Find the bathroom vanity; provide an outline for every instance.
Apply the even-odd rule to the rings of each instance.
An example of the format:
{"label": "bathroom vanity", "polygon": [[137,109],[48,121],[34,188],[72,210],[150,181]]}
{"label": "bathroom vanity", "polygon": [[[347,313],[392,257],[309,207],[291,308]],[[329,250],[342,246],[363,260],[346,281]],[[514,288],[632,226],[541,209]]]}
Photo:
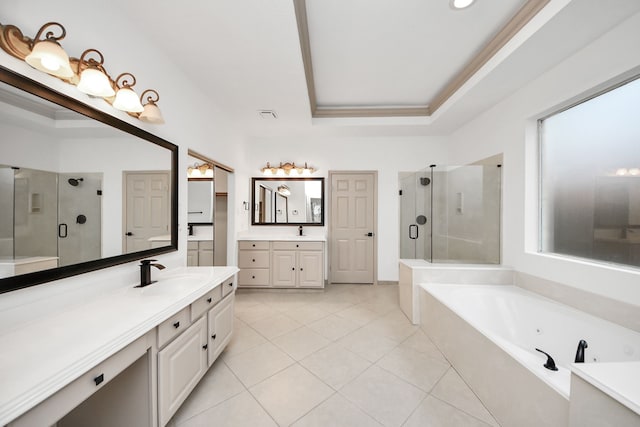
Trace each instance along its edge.
{"label": "bathroom vanity", "polygon": [[157,282],[144,288],[134,288],[135,283],[114,284],[107,276],[87,287],[86,279],[49,284],[45,287],[33,287],[3,295],[0,311],[0,425],[21,426],[51,425],[68,426],[95,425],[97,419],[102,425],[137,426],[165,426],[228,343],[232,334],[236,267],[183,267],[154,273]]}
{"label": "bathroom vanity", "polygon": [[238,276],[238,286],[243,287],[284,288],[324,288],[324,261],[325,257],[324,240],[318,237],[304,236],[282,237],[263,237],[253,236],[245,240],[239,239],[238,265],[240,269]]}

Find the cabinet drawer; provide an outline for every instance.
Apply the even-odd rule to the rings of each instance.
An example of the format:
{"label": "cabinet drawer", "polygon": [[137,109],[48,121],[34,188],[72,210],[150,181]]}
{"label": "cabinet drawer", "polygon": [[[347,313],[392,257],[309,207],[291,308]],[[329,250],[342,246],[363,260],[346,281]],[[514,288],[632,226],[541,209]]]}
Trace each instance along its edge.
{"label": "cabinet drawer", "polygon": [[196,241],[188,241],[187,244],[187,249],[190,250],[198,250],[198,242]]}
{"label": "cabinet drawer", "polygon": [[141,357],[145,355],[148,349],[153,346],[153,333],[151,332],[138,339],[87,372],[18,418],[7,425],[13,427],[52,426],[65,415],[107,384],[119,374]]}
{"label": "cabinet drawer", "polygon": [[323,242],[307,242],[285,241],[273,241],[273,249],[276,250],[323,250]]}
{"label": "cabinet drawer", "polygon": [[199,241],[199,249],[202,250],[213,250],[214,248],[214,242],[211,240],[208,240],[204,241]]}
{"label": "cabinet drawer", "polygon": [[269,241],[239,241],[238,246],[240,250],[246,250],[257,249],[268,250],[269,248]]}
{"label": "cabinet drawer", "polygon": [[184,309],[169,318],[158,326],[158,347],[159,349],[177,335],[181,333],[188,328],[190,324],[189,311],[189,307],[185,307]]}
{"label": "cabinet drawer", "polygon": [[209,309],[219,302],[222,298],[221,286],[217,286],[202,297],[195,301],[191,306],[191,320],[192,322],[196,320]]}
{"label": "cabinet drawer", "polygon": [[269,286],[269,279],[270,269],[242,269],[238,274],[238,282],[239,286]]}
{"label": "cabinet drawer", "polygon": [[239,251],[239,257],[238,266],[241,268],[269,268],[270,260],[269,251],[263,250],[255,250],[253,251]]}
{"label": "cabinet drawer", "polygon": [[236,286],[236,283],[235,276],[232,276],[232,277],[228,279],[221,285],[222,289],[222,296],[223,298],[227,295],[233,291]]}

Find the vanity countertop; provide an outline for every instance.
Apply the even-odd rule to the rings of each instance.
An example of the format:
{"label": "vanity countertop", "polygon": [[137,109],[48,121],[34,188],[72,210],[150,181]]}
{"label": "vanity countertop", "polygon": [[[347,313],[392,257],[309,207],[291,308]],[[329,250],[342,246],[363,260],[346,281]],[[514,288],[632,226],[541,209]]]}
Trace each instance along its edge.
{"label": "vanity countertop", "polygon": [[631,410],[640,415],[640,361],[632,362],[594,363],[588,363],[572,364],[571,367],[572,372],[580,377]]}
{"label": "vanity countertop", "polygon": [[[40,317],[34,314],[34,304],[28,302],[0,313],[0,425],[4,425],[32,408],[95,366],[127,346],[238,272],[237,267],[181,267],[155,273],[153,277],[159,282],[144,288],[134,288],[135,283],[128,283],[105,290],[98,291],[88,297],[86,292],[70,293],[68,297],[73,300],[62,309]],[[22,301],[38,301],[39,286],[18,291],[26,293],[22,296]],[[8,321],[11,326],[3,326],[7,316],[20,316],[23,321],[19,323]]]}
{"label": "vanity countertop", "polygon": [[[187,240],[190,241],[213,241],[213,237],[211,236],[199,235],[189,235],[191,236],[187,236]],[[153,242],[170,242],[171,240],[171,236],[169,235],[163,235],[161,236],[155,236],[148,239],[148,241]]]}
{"label": "vanity countertop", "polygon": [[295,235],[252,235],[248,236],[237,237],[239,241],[296,241],[325,242],[326,238],[323,236],[313,236],[305,235],[301,236]]}

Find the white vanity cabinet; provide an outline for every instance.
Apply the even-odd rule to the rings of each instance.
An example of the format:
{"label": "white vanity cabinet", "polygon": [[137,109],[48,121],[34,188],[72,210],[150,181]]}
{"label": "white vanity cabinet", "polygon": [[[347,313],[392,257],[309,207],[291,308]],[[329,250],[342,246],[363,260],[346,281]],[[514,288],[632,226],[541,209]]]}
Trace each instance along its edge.
{"label": "white vanity cabinet", "polygon": [[322,288],[324,284],[324,242],[308,240],[274,240],[270,241],[239,241],[239,264],[240,270],[238,278],[238,287],[244,287],[305,288]]}
{"label": "white vanity cabinet", "polygon": [[159,424],[164,427],[197,384],[208,368],[208,353],[207,326],[205,316],[201,318],[158,353],[158,394]]}
{"label": "white vanity cabinet", "polygon": [[214,242],[211,240],[206,240],[198,241],[195,240],[187,242],[187,266],[214,266]]}

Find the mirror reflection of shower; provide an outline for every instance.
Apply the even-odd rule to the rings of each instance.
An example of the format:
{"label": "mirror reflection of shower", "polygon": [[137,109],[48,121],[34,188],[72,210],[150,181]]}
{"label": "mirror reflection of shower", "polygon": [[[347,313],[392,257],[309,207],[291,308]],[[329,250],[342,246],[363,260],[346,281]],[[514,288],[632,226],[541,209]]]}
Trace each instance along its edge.
{"label": "mirror reflection of shower", "polygon": [[468,165],[461,166],[447,165],[433,165],[418,171],[400,173],[400,256],[404,259],[422,259],[436,263],[498,264],[500,260],[501,162],[503,157],[499,155]]}
{"label": "mirror reflection of shower", "polygon": [[70,178],[67,180],[70,185],[75,187],[79,185],[85,179],[81,178]]}

